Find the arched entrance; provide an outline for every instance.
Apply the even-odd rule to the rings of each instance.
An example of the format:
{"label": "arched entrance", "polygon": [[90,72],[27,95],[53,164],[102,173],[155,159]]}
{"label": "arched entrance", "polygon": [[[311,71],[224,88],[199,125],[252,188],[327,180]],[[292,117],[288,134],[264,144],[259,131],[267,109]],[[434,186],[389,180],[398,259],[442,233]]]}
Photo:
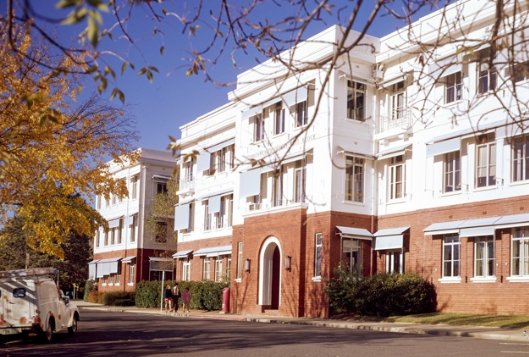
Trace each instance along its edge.
{"label": "arched entrance", "polygon": [[280,301],[281,271],[281,247],[278,239],[274,237],[269,237],[263,244],[260,254],[259,285],[259,305],[266,309],[279,309]]}

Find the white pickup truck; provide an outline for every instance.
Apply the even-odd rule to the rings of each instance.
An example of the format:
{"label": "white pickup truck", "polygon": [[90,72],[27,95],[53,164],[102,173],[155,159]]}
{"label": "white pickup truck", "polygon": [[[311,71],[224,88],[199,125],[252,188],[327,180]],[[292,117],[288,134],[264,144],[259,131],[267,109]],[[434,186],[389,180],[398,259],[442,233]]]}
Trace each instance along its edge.
{"label": "white pickup truck", "polygon": [[39,336],[48,342],[52,342],[54,333],[67,331],[71,334],[77,332],[79,313],[77,306],[71,302],[59,289],[54,279],[58,274],[58,270],[51,268],[27,269],[0,271],[0,335],[18,334],[22,333],[27,336]]}

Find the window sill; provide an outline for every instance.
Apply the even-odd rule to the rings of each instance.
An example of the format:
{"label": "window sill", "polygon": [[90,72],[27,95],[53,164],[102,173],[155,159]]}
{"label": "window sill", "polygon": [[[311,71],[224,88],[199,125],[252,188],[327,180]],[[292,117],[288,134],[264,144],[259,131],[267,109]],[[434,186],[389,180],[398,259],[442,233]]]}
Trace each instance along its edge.
{"label": "window sill", "polygon": [[462,192],[460,188],[459,190],[447,192],[442,192],[440,193],[440,197],[448,197],[458,195],[460,195]]}
{"label": "window sill", "polygon": [[489,277],[476,277],[470,278],[470,281],[473,283],[496,283],[497,281],[497,280],[496,276],[491,276]]}
{"label": "window sill", "polygon": [[444,108],[448,108],[456,106],[464,102],[463,98],[448,102],[446,102],[442,105]]}
{"label": "window sill", "polygon": [[529,276],[509,276],[511,277],[506,277],[506,280],[509,282],[522,282],[524,283],[529,282]]}
{"label": "window sill", "polygon": [[461,283],[461,277],[444,277],[439,279],[438,278],[439,283],[444,284],[456,284]]}
{"label": "window sill", "polygon": [[349,200],[343,200],[342,202],[345,204],[357,206],[364,206],[364,202],[361,202]]}
{"label": "window sill", "polygon": [[516,186],[521,186],[529,184],[529,179],[527,179],[525,180],[512,181],[511,180],[510,185],[515,187]]}
{"label": "window sill", "polygon": [[234,281],[236,283],[241,283],[242,282],[242,278],[235,278]]}
{"label": "window sill", "polygon": [[312,277],[312,281],[315,282],[320,282],[322,281],[321,276],[316,276],[318,277]]}
{"label": "window sill", "polygon": [[497,184],[492,185],[480,187],[474,187],[474,192],[479,192],[484,191],[493,190],[497,188]]}
{"label": "window sill", "polygon": [[361,124],[365,124],[367,120],[367,118],[362,120],[346,117],[346,119],[347,121]]}

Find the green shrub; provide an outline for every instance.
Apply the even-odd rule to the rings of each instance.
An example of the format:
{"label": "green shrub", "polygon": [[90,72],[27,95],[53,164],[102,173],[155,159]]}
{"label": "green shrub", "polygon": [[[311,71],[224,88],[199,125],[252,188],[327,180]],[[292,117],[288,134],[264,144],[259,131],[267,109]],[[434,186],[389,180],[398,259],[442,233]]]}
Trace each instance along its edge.
{"label": "green shrub", "polygon": [[142,307],[146,308],[155,307],[160,307],[161,297],[161,281],[142,281],[137,284],[135,299],[135,303],[137,307]]}
{"label": "green shrub", "polygon": [[349,273],[340,266],[335,272],[335,276],[328,284],[327,291],[330,301],[331,314],[348,313],[354,313],[362,315],[375,316],[404,315],[431,312],[436,311],[436,296],[435,287],[429,282],[414,274],[377,274],[371,277],[361,278]]}

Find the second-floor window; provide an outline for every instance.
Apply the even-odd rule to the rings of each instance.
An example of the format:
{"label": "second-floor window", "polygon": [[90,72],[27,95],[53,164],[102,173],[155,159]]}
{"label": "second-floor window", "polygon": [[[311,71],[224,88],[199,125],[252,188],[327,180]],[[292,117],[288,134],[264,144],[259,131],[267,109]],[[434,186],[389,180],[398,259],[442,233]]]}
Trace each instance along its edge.
{"label": "second-floor window", "polygon": [[461,190],[461,178],[460,155],[460,151],[451,152],[444,155],[443,170],[443,192],[446,193],[453,192]]}
{"label": "second-floor window", "polygon": [[183,163],[183,171],[184,175],[183,176],[184,182],[192,182],[193,180],[193,168],[194,164],[193,160],[189,160],[189,161]]}
{"label": "second-floor window", "polygon": [[366,93],[366,86],[365,84],[349,80],[348,82],[347,95],[347,118],[361,121],[365,121]]}
{"label": "second-floor window", "polygon": [[496,83],[497,73],[495,68],[490,65],[488,57],[477,63],[478,69],[478,93],[482,94],[495,89],[496,87]]}
{"label": "second-floor window", "polygon": [[274,135],[278,135],[284,132],[285,130],[285,110],[283,109],[281,104],[277,104],[274,110]]}
{"label": "second-floor window", "polygon": [[210,230],[211,228],[211,216],[209,212],[209,204],[208,200],[204,200],[206,201],[203,201],[203,209],[204,217],[203,230],[206,231]]}
{"label": "second-floor window", "polygon": [[189,205],[189,216],[188,227],[188,231],[190,232],[194,231],[195,212],[195,206],[194,202],[191,202]]}
{"label": "second-floor window", "polygon": [[281,171],[280,170],[274,174],[272,178],[272,204],[275,208],[275,206],[280,206],[282,205],[283,193],[283,175]]}
{"label": "second-floor window", "polygon": [[300,127],[306,125],[307,125],[308,121],[307,102],[308,101],[304,101],[294,105],[294,110],[295,108],[294,114],[296,127]]}
{"label": "second-floor window", "polygon": [[156,193],[159,194],[167,194],[168,190],[167,189],[167,182],[165,181],[156,181]]}
{"label": "second-floor window", "polygon": [[462,76],[461,72],[457,72],[446,76],[445,81],[446,81],[445,88],[445,103],[451,103],[462,99]]}
{"label": "second-floor window", "polygon": [[132,176],[130,180],[131,186],[131,199],[137,199],[138,193],[138,175],[134,175],[136,176]]}
{"label": "second-floor window", "polygon": [[346,156],[345,179],[345,200],[349,201],[358,202],[363,202],[364,184],[364,171],[365,159],[351,156]]}
{"label": "second-floor window", "polygon": [[305,167],[297,167],[294,172],[294,197],[293,201],[297,203],[300,203],[305,201]]}
{"label": "second-floor window", "polygon": [[494,141],[486,135],[480,137],[479,143],[476,147],[476,187],[484,187],[496,185],[496,146]]}
{"label": "second-floor window", "polygon": [[261,114],[260,114],[253,116],[253,126],[254,130],[253,137],[253,141],[256,142],[262,141],[264,139],[265,129],[265,123],[264,119]]}
{"label": "second-floor window", "polygon": [[404,177],[404,160],[402,155],[391,158],[389,169],[389,200],[402,199],[404,196],[404,186],[405,182]]}
{"label": "second-floor window", "polygon": [[396,120],[404,118],[406,109],[406,104],[405,85],[404,80],[393,85],[391,94],[390,99],[391,105],[391,109],[390,107],[391,112],[390,119],[392,120]]}
{"label": "second-floor window", "polygon": [[529,136],[521,136],[513,139],[512,148],[512,181],[515,182],[529,180]]}

